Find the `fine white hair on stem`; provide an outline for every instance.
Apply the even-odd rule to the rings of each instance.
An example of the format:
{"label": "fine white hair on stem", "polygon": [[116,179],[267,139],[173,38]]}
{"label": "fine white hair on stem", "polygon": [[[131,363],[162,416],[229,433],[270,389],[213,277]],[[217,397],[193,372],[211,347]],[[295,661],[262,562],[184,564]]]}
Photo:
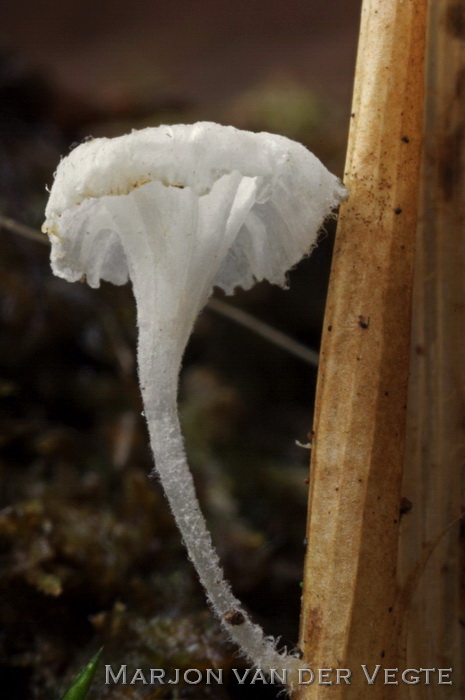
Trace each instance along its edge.
{"label": "fine white hair on stem", "polygon": [[261,279],[284,285],[287,271],[313,249],[322,222],[346,196],[345,188],[306,148],[284,137],[264,133],[256,134],[210,123],[147,128],[115,139],[96,139],[81,145],[59,164],[50,194],[43,231],[49,234],[52,243],[51,260],[54,273],[72,282],[85,278],[92,287],[98,287],[102,279],[121,285],[131,279],[136,300],[139,333],[138,350],[139,379],[156,467],[191,560],[206,590],[210,604],[244,655],[261,669],[287,669],[289,685],[293,684],[299,660],[295,655],[277,651],[276,642],[254,624],[226,582],[197,500],[193,480],[187,464],[177,412],[177,385],[182,356],[196,318],[216,285],[231,294],[238,285],[246,289]]}

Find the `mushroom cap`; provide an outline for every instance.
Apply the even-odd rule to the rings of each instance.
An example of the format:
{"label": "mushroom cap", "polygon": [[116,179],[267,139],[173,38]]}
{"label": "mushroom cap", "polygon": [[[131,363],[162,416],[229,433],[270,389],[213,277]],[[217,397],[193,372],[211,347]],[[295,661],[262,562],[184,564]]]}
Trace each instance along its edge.
{"label": "mushroom cap", "polygon": [[[300,144],[282,136],[244,131],[206,121],[191,125],[150,127],[116,138],[97,138],[79,145],[59,164],[46,209],[46,220],[41,230],[49,234],[52,244],[52,266],[55,274],[73,282],[86,275],[91,286],[98,286],[101,279],[122,285],[132,274],[128,258],[132,223],[136,217],[134,206],[143,208],[144,225],[149,236],[160,238],[168,215],[187,206],[183,238],[189,235],[200,236],[204,259],[213,258],[215,266],[212,283],[231,293],[237,285],[247,289],[259,279],[283,285],[287,271],[312,249],[323,221],[347,195],[341,182],[326,169],[316,157]],[[200,231],[197,209],[202,213],[200,221],[210,234]],[[226,232],[227,237],[222,247],[217,242]],[[181,239],[178,255],[184,256]],[[165,264],[160,253],[160,265]]]}

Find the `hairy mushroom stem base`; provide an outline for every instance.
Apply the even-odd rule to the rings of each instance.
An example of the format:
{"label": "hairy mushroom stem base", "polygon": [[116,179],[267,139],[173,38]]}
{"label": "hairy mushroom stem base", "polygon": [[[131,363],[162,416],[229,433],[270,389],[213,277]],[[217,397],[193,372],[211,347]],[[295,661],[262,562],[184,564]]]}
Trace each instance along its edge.
{"label": "hairy mushroom stem base", "polygon": [[[182,537],[190,559],[203,585],[212,608],[227,631],[230,638],[253,665],[266,673],[271,669],[285,670],[288,686],[292,687],[296,681],[299,659],[276,649],[278,640],[266,635],[260,626],[252,621],[239,600],[233,595],[230,585],[225,579],[221,566],[197,498],[194,482],[187,461],[177,408],[177,395],[178,377],[184,347],[180,347],[173,337],[167,338],[171,323],[154,328],[154,322],[147,299],[139,299],[137,285],[134,285],[138,312],[139,337],[138,354],[139,373],[145,413],[155,462],[152,477],[159,477]],[[171,358],[169,372],[163,371],[167,364],[160,362],[159,353],[169,353]]]}

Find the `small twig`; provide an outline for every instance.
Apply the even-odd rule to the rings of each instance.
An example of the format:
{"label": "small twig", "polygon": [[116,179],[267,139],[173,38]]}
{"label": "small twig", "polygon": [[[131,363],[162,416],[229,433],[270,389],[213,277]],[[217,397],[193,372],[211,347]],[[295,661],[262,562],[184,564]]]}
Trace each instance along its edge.
{"label": "small twig", "polygon": [[259,320],[246,312],[217,299],[212,297],[209,302],[207,308],[227,318],[248,329],[272,343],[311,365],[317,368],[319,356],[317,352],[307,347],[278,330]]}
{"label": "small twig", "polygon": [[24,237],[42,244],[49,245],[49,242],[47,236],[37,231],[33,228],[15,221],[15,220],[4,216],[0,214],[0,226],[11,232],[18,234]]}
{"label": "small twig", "polygon": [[123,469],[127,464],[131,451],[133,445],[136,426],[136,416],[134,411],[130,410],[124,412],[120,415],[117,433],[116,436],[113,447],[113,462],[116,469],[119,470]]}

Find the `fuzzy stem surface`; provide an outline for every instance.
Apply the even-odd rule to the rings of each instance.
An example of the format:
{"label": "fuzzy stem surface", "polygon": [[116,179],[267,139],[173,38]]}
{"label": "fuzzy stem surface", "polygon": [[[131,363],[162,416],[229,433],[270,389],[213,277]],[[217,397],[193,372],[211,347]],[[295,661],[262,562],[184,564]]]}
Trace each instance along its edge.
{"label": "fuzzy stem surface", "polygon": [[[141,299],[135,284],[138,313],[139,337],[138,356],[140,380],[144,406],[155,463],[154,472],[160,479],[191,561],[204,587],[210,604],[232,641],[236,643],[245,657],[256,667],[268,673],[270,669],[285,670],[289,687],[294,684],[299,660],[285,652],[281,653],[276,650],[276,640],[265,635],[261,627],[253,622],[233,593],[225,578],[197,499],[193,478],[188,465],[177,410],[177,396],[178,376],[184,345],[174,334],[170,336],[169,329],[174,325],[168,322],[161,327],[153,322],[150,305],[145,296]],[[162,361],[168,354],[170,362]],[[192,326],[196,317],[192,314]]]}

